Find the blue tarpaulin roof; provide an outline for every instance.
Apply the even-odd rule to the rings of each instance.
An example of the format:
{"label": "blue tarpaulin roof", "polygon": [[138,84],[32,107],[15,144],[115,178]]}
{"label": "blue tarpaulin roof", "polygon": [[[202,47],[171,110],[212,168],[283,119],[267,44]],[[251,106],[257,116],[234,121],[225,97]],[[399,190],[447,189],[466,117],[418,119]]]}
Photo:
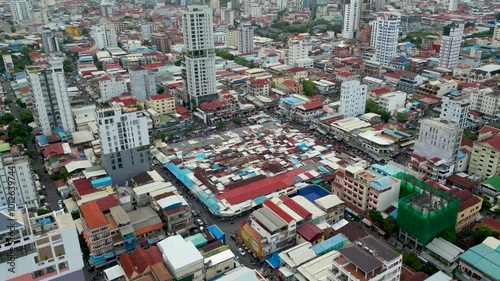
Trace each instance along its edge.
{"label": "blue tarpaulin roof", "polygon": [[391,211],[389,215],[395,219],[397,219],[397,217],[398,209],[393,210],[392,213]]}
{"label": "blue tarpaulin roof", "polygon": [[278,268],[281,264],[280,257],[279,259],[279,254],[278,252],[274,252],[273,255],[266,260],[269,265],[274,269]]}
{"label": "blue tarpaulin roof", "polygon": [[39,136],[36,136],[36,139],[40,146],[44,146],[48,145],[48,140],[44,137],[46,136],[41,135],[37,135]]}
{"label": "blue tarpaulin roof", "polygon": [[311,248],[317,255],[321,255],[330,251],[339,249],[346,244],[347,244],[347,238],[341,234],[339,234],[332,237],[313,246]]}
{"label": "blue tarpaulin roof", "polygon": [[93,188],[103,187],[104,186],[111,185],[112,183],[111,177],[105,177],[103,178],[102,178],[91,181]]}
{"label": "blue tarpaulin roof", "polygon": [[207,228],[207,229],[210,233],[214,235],[217,240],[222,239],[224,236],[224,232],[216,225],[212,225],[208,227]]}
{"label": "blue tarpaulin roof", "polygon": [[19,73],[16,73],[15,76],[16,80],[18,79],[22,79],[27,77],[27,75],[23,72]]}

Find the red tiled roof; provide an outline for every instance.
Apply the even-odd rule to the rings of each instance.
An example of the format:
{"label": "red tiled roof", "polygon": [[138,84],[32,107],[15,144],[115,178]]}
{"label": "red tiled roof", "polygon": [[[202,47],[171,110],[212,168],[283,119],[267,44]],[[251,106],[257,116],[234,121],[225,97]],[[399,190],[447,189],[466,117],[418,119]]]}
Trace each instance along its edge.
{"label": "red tiled roof", "polygon": [[350,77],[355,76],[353,73],[347,72],[341,72],[337,74],[337,76],[346,77]]}
{"label": "red tiled roof", "polygon": [[277,205],[273,202],[269,200],[265,200],[263,203],[263,205],[270,209],[272,211],[278,216],[286,222],[289,223],[294,220],[293,218]]}
{"label": "red tiled roof", "polygon": [[344,201],[344,204],[346,208],[348,208],[353,211],[359,215],[364,213],[364,211],[360,208],[348,201]]}
{"label": "red tiled roof", "polygon": [[163,223],[161,222],[156,224],[147,226],[143,228],[139,229],[135,231],[136,236],[139,236],[146,233],[156,230],[161,229],[163,227]]}
{"label": "red tiled roof", "polygon": [[98,80],[103,81],[109,81],[112,79],[108,76],[103,76]]}
{"label": "red tiled roof", "polygon": [[386,73],[385,76],[386,77],[397,79],[400,79],[401,75],[401,73],[399,72],[392,72],[390,73]]}
{"label": "red tiled roof", "polygon": [[278,198],[283,201],[284,204],[295,212],[303,218],[306,219],[310,217],[311,217],[312,214],[308,211],[286,195],[282,195]]}
{"label": "red tiled roof", "polygon": [[286,71],[288,72],[293,73],[304,72],[302,71],[307,71],[307,69],[299,67],[294,67],[296,68],[291,68]]}
{"label": "red tiled roof", "polygon": [[182,115],[187,115],[191,114],[191,111],[181,106],[176,106],[175,108],[176,112]]}
{"label": "red tiled roof", "polygon": [[164,94],[159,94],[151,96],[150,99],[155,100],[172,99],[173,97],[173,96],[167,93],[162,93]]}
{"label": "red tiled roof", "polygon": [[250,83],[251,86],[258,86],[269,85],[271,82],[269,80],[265,79],[253,79],[255,80],[251,80]]}
{"label": "red tiled roof", "polygon": [[500,129],[498,129],[494,127],[486,125],[484,126],[479,130],[479,134],[484,134],[490,132],[491,132],[495,135],[496,134],[500,134]]}
{"label": "red tiled roof", "polygon": [[119,263],[121,266],[126,275],[130,278],[134,273],[135,271],[135,266],[129,255],[126,253],[124,253],[120,255],[119,259]]}
{"label": "red tiled roof", "polygon": [[29,86],[25,86],[25,87],[20,88],[20,92],[21,94],[28,93],[30,90]]}
{"label": "red tiled roof", "polygon": [[150,63],[145,65],[146,68],[149,69],[159,68],[163,66],[164,65],[160,62],[153,62],[155,63]]}
{"label": "red tiled roof", "polygon": [[299,85],[298,83],[292,80],[286,80],[281,84],[283,84],[288,87],[294,87]]}
{"label": "red tiled roof", "polygon": [[43,148],[43,153],[45,157],[52,156],[59,156],[64,155],[64,150],[62,144],[63,143],[57,143],[53,144],[50,144],[44,147]]}
{"label": "red tiled roof", "polygon": [[126,106],[132,106],[136,104],[137,102],[133,96],[128,95],[128,92],[126,96],[111,97],[113,98],[109,99],[113,102],[118,102],[122,103]]}
{"label": "red tiled roof", "polygon": [[302,107],[306,110],[312,109],[320,107],[324,106],[323,105],[323,103],[321,101],[317,100],[318,101],[314,101],[303,104]]}
{"label": "red tiled roof", "polygon": [[485,140],[481,141],[482,144],[487,144],[493,148],[498,151],[500,151],[500,135],[496,135],[498,136],[491,137]]}
{"label": "red tiled roof", "polygon": [[118,202],[117,197],[116,199],[114,195],[111,195],[95,200],[97,203],[99,207],[102,212],[108,211],[110,208],[118,205]]}
{"label": "red tiled roof", "polygon": [[91,183],[90,180],[89,180],[85,178],[80,178],[82,179],[77,179],[73,181],[73,184],[79,195],[82,196],[87,194],[94,193],[96,190],[93,188]]}
{"label": "red tiled roof", "polygon": [[154,261],[151,257],[148,252],[141,247],[136,247],[132,253],[131,252],[130,257],[136,267],[139,274],[144,272],[148,267],[153,265]]}
{"label": "red tiled roof", "polygon": [[298,235],[302,236],[305,240],[309,242],[313,242],[321,238],[322,236],[322,230],[318,227],[315,225],[311,223],[305,223],[298,227],[296,231]]}
{"label": "red tiled roof", "polygon": [[201,108],[205,110],[208,110],[220,108],[228,105],[228,103],[224,101],[216,100],[214,100],[210,102],[205,102],[201,104],[200,105]]}
{"label": "red tiled roof", "polygon": [[153,245],[147,249],[147,251],[151,257],[153,259],[154,263],[163,262],[162,255],[159,249],[156,245]]}
{"label": "red tiled roof", "polygon": [[391,92],[389,91],[391,90],[385,87],[381,88],[380,88],[372,90],[371,93],[374,93],[372,94],[378,95],[387,93]]}
{"label": "red tiled roof", "polygon": [[225,199],[232,205],[244,202],[282,189],[293,185],[294,181],[294,177],[304,172],[303,168],[299,168],[282,174],[271,177],[261,180],[255,182],[245,186],[227,191],[220,195],[215,196],[219,199]]}
{"label": "red tiled roof", "polygon": [[85,203],[80,206],[80,210],[84,219],[86,222],[88,227],[91,229],[99,228],[108,224],[103,214],[99,208],[98,204],[94,201],[90,201]]}
{"label": "red tiled roof", "polygon": [[475,225],[474,228],[476,228],[479,226],[484,225],[488,226],[494,231],[500,231],[500,221],[487,216],[486,216],[481,219],[481,223]]}
{"label": "red tiled roof", "polygon": [[465,138],[462,138],[461,145],[462,146],[466,146],[473,147],[473,141],[469,139]]}

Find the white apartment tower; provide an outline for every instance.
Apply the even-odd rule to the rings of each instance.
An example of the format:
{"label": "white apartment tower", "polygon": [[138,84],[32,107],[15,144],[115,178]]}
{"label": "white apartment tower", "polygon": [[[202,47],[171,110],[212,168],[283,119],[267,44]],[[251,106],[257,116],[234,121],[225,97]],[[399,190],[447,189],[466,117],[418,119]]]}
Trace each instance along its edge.
{"label": "white apartment tower", "polygon": [[238,50],[239,52],[245,54],[254,52],[253,51],[253,45],[254,31],[252,26],[244,25],[243,25],[239,27],[239,39]]}
{"label": "white apartment tower", "polygon": [[146,23],[141,25],[141,34],[142,40],[149,40],[153,37],[152,36],[154,29],[153,24],[149,23]]}
{"label": "white apartment tower", "polygon": [[340,103],[340,111],[344,116],[344,118],[355,117],[366,112],[365,111],[368,89],[366,85],[356,80],[353,81],[343,82],[341,86]]}
{"label": "white apartment tower", "polygon": [[457,11],[458,9],[458,0],[450,0],[448,10],[451,12]]}
{"label": "white apartment tower", "polygon": [[212,11],[208,6],[202,5],[189,5],[187,11],[183,12],[182,17],[182,25],[184,37],[185,52],[185,85],[189,101],[184,102],[190,104],[192,109],[202,103],[210,101],[217,98],[216,76],[215,65],[215,56]]}
{"label": "white apartment tower", "polygon": [[52,56],[49,60],[49,65],[39,65],[26,67],[36,108],[36,113],[35,118],[45,136],[51,135],[57,127],[61,128],[66,132],[75,132],[75,125],[72,114],[63,66],[64,58]]}
{"label": "white apartment tower", "polygon": [[114,1],[104,0],[102,0],[100,5],[100,9],[101,17],[109,18],[113,18],[114,16],[114,9],[115,9],[114,5]]}
{"label": "white apartment tower", "polygon": [[500,47],[500,23],[496,23],[494,30],[494,33],[492,39],[492,43],[491,45],[496,48]]}
{"label": "white apartment tower", "polygon": [[392,13],[381,13],[373,23],[372,30],[372,37],[371,39],[372,45],[375,49],[374,60],[381,64],[385,66],[389,66],[392,60],[396,57],[397,53],[398,36],[400,24],[400,15]]}
{"label": "white apartment tower", "polygon": [[455,95],[452,93],[448,93],[443,96],[442,101],[441,111],[440,118],[447,121],[456,123],[459,128],[465,128],[467,125],[467,121],[469,114],[470,108],[470,104],[469,100],[463,98],[459,95]]}
{"label": "white apartment tower", "polygon": [[118,47],[117,36],[115,29],[110,25],[101,25],[99,26],[93,26],[92,31],[92,35],[95,42],[95,45],[100,49],[104,49],[110,47]]}
{"label": "white apartment tower", "polygon": [[[79,240],[77,230],[70,213],[65,213],[64,210],[55,211],[39,216],[35,213],[28,211],[27,206],[10,211],[0,211],[0,256],[5,257],[11,256],[12,250],[15,255],[15,267],[6,259],[0,259],[0,271],[2,275],[2,280],[10,281],[25,280],[61,280],[84,281],[84,264],[79,246]],[[11,267],[15,268],[15,272],[9,271]]]}
{"label": "white apartment tower", "polygon": [[100,78],[99,83],[99,87],[101,98],[103,101],[107,101],[111,99],[113,97],[119,96],[124,93],[128,92],[126,80],[120,76],[104,76]]}
{"label": "white apartment tower", "polygon": [[[21,150],[17,147],[10,147],[8,143],[0,143],[0,209],[5,208],[9,208],[9,204],[26,205],[29,207],[38,207],[38,196],[35,183],[33,178],[28,156],[22,156]],[[15,196],[7,196],[10,191],[15,191]],[[9,181],[15,183],[15,185],[9,184]],[[15,190],[11,190],[13,186]]]}
{"label": "white apartment tower", "polygon": [[38,24],[45,25],[49,24],[49,22],[46,9],[42,8],[43,9],[33,9],[32,12],[32,23],[34,24]]}
{"label": "white apartment tower", "polygon": [[12,14],[14,24],[17,25],[21,25],[31,23],[32,19],[32,5],[30,0],[11,0],[10,2],[10,6]]}
{"label": "white apartment tower", "polygon": [[295,67],[312,68],[314,63],[313,59],[309,58],[309,53],[312,49],[311,37],[308,33],[304,33],[296,36],[290,35],[288,38],[288,53],[286,59],[286,64]]}
{"label": "white apartment tower", "polygon": [[420,126],[419,135],[414,147],[414,154],[429,159],[437,159],[440,161],[444,161],[452,170],[456,168],[457,160],[463,132],[463,129],[459,128],[456,123],[450,122],[437,118],[430,119],[424,119],[420,121]]}
{"label": "white apartment tower", "polygon": [[362,6],[362,0],[344,0],[343,23],[343,28],[342,35],[344,39],[353,39],[357,37],[357,34],[360,28],[360,22]]}
{"label": "white apartment tower", "polygon": [[129,69],[130,80],[131,90],[131,94],[136,98],[143,101],[152,96],[157,94],[156,89],[155,77],[149,70],[140,65],[136,65]]}
{"label": "white apartment tower", "polygon": [[460,48],[464,31],[464,23],[460,21],[456,21],[451,24],[443,28],[443,32],[441,42],[441,46],[439,56],[439,67],[448,68],[453,68],[458,65]]}
{"label": "white apartment tower", "polygon": [[110,107],[102,108],[96,110],[96,119],[102,150],[102,163],[104,168],[110,176],[114,184],[125,184],[132,176],[149,170],[150,164],[148,124],[147,118],[143,111],[134,106],[130,107],[123,107],[119,105],[114,105]]}
{"label": "white apartment tower", "polygon": [[43,29],[42,32],[43,47],[46,54],[49,54],[55,52],[60,51],[58,40],[58,38],[56,33],[57,32],[50,29]]}

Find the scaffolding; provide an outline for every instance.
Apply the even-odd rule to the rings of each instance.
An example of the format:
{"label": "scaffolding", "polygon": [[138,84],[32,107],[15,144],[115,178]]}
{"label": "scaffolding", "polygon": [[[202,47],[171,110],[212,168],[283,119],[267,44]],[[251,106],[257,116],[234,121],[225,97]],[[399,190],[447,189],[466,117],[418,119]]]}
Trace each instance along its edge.
{"label": "scaffolding", "polygon": [[458,210],[460,203],[458,199],[445,192],[440,190],[425,182],[405,173],[399,173],[394,176],[401,180],[401,189],[398,207],[397,224],[401,231],[405,232],[417,240],[424,246],[446,229],[455,228]]}

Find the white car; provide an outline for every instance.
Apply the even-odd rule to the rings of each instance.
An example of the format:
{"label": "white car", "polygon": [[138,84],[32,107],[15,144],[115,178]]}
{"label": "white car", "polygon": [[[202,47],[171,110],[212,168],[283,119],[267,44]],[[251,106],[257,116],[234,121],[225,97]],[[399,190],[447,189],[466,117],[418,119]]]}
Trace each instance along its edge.
{"label": "white car", "polygon": [[243,249],[242,248],[238,248],[238,251],[241,256],[245,256],[245,253]]}

